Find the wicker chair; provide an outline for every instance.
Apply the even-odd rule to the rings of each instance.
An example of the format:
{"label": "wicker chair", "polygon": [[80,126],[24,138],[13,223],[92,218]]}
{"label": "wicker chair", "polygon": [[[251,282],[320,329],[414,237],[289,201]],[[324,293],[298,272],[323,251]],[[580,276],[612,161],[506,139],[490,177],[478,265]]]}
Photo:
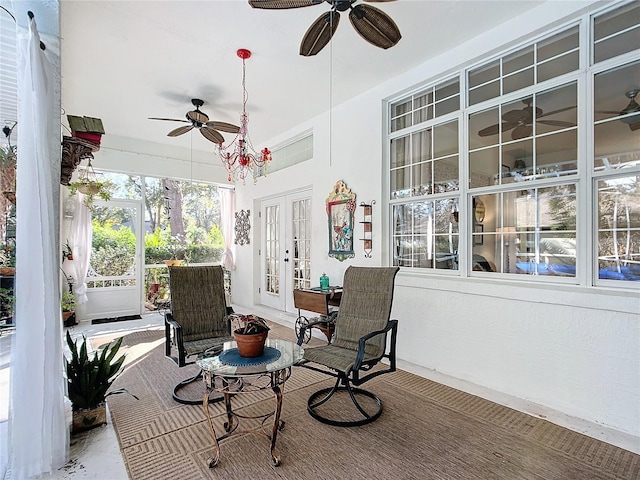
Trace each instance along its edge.
{"label": "wicker chair", "polygon": [[[165,315],[165,354],[176,362],[179,367],[194,363],[197,356],[205,352],[215,354],[222,350],[224,342],[233,340],[227,316],[234,311],[226,305],[223,269],[219,266],[177,266],[169,268],[169,277],[171,296],[171,309]],[[201,370],[197,375],[178,383],[173,389],[173,398],[180,403],[197,404],[202,402],[202,396],[198,399],[187,399],[179,396],[179,390],[189,384],[201,378]]]}
{"label": "wicker chair", "polygon": [[[397,320],[390,320],[395,278],[399,267],[350,267],[346,270],[344,277],[342,297],[338,313],[334,341],[329,345],[305,349],[304,358],[298,365],[328,374],[336,378],[336,382],[333,387],[321,389],[310,396],[308,400],[308,410],[312,417],[324,423],[337,426],[358,426],[373,422],[382,414],[382,402],[376,395],[368,391],[352,387],[358,386],[376,376],[396,370],[396,352]],[[344,404],[332,410],[340,415],[328,414],[322,411],[322,405],[330,412],[331,398],[335,403],[340,400],[335,395],[344,396],[347,392],[355,408],[354,413],[345,417]],[[375,367],[384,357],[390,361],[388,365]],[[303,328],[298,338],[298,344],[303,344],[305,332]],[[390,331],[391,335],[387,354],[387,335]],[[361,377],[361,372],[369,372]]]}

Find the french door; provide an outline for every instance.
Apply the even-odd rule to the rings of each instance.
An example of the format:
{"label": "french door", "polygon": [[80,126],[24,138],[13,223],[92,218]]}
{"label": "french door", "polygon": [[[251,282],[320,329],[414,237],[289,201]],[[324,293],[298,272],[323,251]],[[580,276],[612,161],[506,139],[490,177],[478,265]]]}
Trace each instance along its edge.
{"label": "french door", "polygon": [[293,297],[293,288],[310,288],[311,248],[311,191],[307,190],[263,200],[261,204],[261,246],[260,250],[261,274],[260,298],[263,305],[283,311],[294,312]]}

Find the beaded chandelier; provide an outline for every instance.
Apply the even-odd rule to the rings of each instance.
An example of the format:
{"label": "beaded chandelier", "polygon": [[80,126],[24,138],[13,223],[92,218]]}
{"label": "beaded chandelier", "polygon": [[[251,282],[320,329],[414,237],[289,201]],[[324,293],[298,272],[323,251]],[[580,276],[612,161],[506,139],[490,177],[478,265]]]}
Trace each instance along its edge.
{"label": "beaded chandelier", "polygon": [[238,57],[242,59],[242,81],[243,97],[240,127],[239,132],[231,144],[225,147],[221,142],[219,145],[219,155],[223,164],[229,173],[228,181],[235,181],[240,178],[244,184],[248,175],[252,176],[255,184],[258,177],[266,174],[266,169],[272,159],[270,150],[266,147],[258,153],[253,146],[250,139],[248,129],[248,116],[246,112],[246,105],[248,96],[246,88],[246,71],[245,60],[251,57],[251,52],[246,49],[239,49],[237,52]]}

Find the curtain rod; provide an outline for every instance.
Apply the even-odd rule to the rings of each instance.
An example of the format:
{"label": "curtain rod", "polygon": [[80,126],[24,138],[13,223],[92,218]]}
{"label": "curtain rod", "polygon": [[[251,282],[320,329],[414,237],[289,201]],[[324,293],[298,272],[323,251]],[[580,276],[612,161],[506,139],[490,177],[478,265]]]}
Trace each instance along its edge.
{"label": "curtain rod", "polygon": [[[8,9],[3,6],[0,5],[0,8],[8,14],[17,25],[17,21],[15,17]],[[30,20],[34,20],[34,14],[30,11],[27,12],[27,13]],[[46,50],[46,48],[45,44],[41,41],[40,42],[40,47],[42,51]]]}

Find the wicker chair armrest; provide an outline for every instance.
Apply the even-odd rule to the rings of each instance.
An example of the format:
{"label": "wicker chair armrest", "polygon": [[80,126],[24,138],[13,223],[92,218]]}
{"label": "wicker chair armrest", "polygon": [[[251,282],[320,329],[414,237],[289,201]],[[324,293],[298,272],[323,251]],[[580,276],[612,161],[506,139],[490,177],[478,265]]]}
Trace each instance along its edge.
{"label": "wicker chair armrest", "polygon": [[360,369],[364,358],[365,352],[366,341],[376,336],[381,335],[386,335],[389,331],[393,330],[391,350],[395,352],[395,342],[397,326],[397,320],[389,320],[386,325],[384,329],[376,331],[370,332],[359,339],[359,343],[358,350],[355,363],[354,362],[353,370],[356,371]]}

